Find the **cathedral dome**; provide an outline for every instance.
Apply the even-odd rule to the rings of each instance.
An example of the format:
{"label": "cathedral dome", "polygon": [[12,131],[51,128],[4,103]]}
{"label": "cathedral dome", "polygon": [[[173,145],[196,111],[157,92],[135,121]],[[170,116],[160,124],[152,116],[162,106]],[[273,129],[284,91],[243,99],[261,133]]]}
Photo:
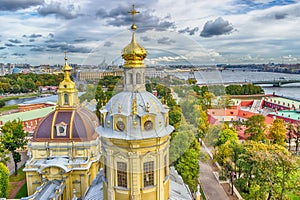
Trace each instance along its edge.
{"label": "cathedral dome", "polygon": [[44,118],[37,127],[33,135],[32,141],[43,142],[43,141],[47,142],[68,141],[88,141],[96,139],[98,135],[95,131],[95,129],[99,124],[97,117],[95,114],[88,110],[80,107],[74,110],[68,109],[70,110],[64,109],[58,109],[54,111]]}
{"label": "cathedral dome", "polygon": [[137,140],[149,138],[158,138],[163,137],[169,134],[173,131],[173,127],[169,125],[168,107],[164,105],[152,94],[146,91],[136,92],[130,92],[124,91],[112,97],[105,107],[100,110],[101,114],[101,120],[102,126],[98,127],[97,131],[102,137],[111,138],[115,138],[129,140]]}

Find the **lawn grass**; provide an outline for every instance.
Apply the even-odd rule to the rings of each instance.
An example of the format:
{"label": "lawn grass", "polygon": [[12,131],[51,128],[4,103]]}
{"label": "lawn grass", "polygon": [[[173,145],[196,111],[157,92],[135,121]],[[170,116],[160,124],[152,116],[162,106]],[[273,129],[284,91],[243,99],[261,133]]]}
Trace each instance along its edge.
{"label": "lawn grass", "polygon": [[9,106],[5,106],[1,108],[0,109],[0,113],[11,110],[18,109],[18,105],[7,105]]}
{"label": "lawn grass", "polygon": [[15,197],[14,198],[18,199],[23,197],[27,197],[28,196],[27,189],[27,185],[25,182],[24,184],[17,193]]}
{"label": "lawn grass", "polygon": [[26,174],[27,173],[23,172],[24,166],[22,166],[22,167],[18,169],[18,174],[16,177],[13,173],[9,178],[9,182],[16,182],[24,180],[26,178]]}

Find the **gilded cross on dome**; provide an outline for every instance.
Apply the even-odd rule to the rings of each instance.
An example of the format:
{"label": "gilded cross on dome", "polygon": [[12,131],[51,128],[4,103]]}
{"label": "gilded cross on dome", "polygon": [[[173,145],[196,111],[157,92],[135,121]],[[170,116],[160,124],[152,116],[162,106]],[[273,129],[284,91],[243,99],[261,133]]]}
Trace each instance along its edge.
{"label": "gilded cross on dome", "polygon": [[132,15],[132,24],[131,28],[134,32],[136,30],[136,26],[134,22],[134,15],[140,13],[140,12],[135,10],[134,5],[133,3],[132,8],[132,10],[128,12],[128,13]]}
{"label": "gilded cross on dome", "polygon": [[65,57],[64,58],[66,62],[67,60],[67,52],[68,51],[64,50]]}

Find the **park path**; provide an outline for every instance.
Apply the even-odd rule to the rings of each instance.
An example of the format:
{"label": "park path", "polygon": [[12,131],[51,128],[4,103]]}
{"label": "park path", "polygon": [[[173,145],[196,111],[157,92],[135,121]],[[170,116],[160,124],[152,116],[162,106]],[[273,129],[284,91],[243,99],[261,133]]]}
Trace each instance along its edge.
{"label": "park path", "polygon": [[14,199],[16,195],[22,186],[25,184],[26,180],[25,178],[24,180],[16,182],[9,182],[10,185],[16,185],[16,186],[10,193],[9,195],[8,193],[8,199]]}
{"label": "park path", "polygon": [[199,161],[200,169],[200,181],[202,188],[207,200],[229,200],[229,199],[226,192],[225,192],[223,188],[216,179],[213,173],[213,169],[212,168],[208,162],[210,162],[210,160],[209,160],[206,162]]}

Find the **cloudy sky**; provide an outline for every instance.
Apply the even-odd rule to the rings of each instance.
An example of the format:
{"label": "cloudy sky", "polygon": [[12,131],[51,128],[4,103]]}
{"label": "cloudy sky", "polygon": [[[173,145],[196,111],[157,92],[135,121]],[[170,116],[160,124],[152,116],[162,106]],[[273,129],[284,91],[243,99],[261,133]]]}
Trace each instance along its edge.
{"label": "cloudy sky", "polygon": [[300,0],[294,0],[159,0],[136,1],[113,0],[109,1],[99,0],[0,0],[0,63],[29,63],[33,65],[48,64],[63,64],[63,51],[68,50],[69,63],[86,64],[110,63],[121,64],[122,60],[120,56],[122,48],[130,42],[131,34],[129,29],[131,22],[131,17],[128,13],[133,3],[140,14],[136,14],[137,36],[138,42],[148,50],[148,56],[145,62],[149,65],[164,64],[200,64],[237,63],[300,63]]}

